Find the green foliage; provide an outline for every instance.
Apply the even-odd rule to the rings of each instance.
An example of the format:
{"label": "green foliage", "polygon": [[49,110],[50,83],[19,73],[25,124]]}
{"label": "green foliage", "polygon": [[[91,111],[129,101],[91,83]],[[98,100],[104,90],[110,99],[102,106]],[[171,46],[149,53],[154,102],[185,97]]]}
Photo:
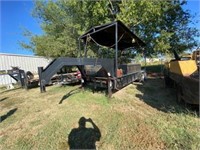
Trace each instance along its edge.
{"label": "green foliage", "polygon": [[143,66],[142,69],[146,69],[146,72],[149,73],[163,73],[163,69],[164,65],[158,64],[157,65],[153,65]]}
{"label": "green foliage", "polygon": [[198,37],[199,34],[196,28],[188,27],[188,24],[192,22],[191,20],[191,16],[188,11],[184,11],[182,7],[186,2],[176,1],[172,0],[168,1],[153,0],[149,1],[145,0],[135,1],[128,1],[124,0],[120,5],[121,12],[118,14],[117,19],[121,20],[131,28],[135,32],[145,41],[147,45],[146,50],[147,55],[153,54],[166,53],[172,52],[172,49],[174,49],[178,52],[181,52],[187,49],[189,49],[196,45],[195,37]]}
{"label": "green foliage", "polygon": [[[65,56],[76,57],[80,56],[78,37],[81,35],[93,26],[110,22],[114,20],[120,20],[123,22],[147,44],[145,53],[149,56],[164,53],[171,53],[174,48],[178,52],[182,52],[197,45],[195,38],[199,36],[199,32],[196,28],[187,26],[192,23],[191,19],[192,17],[188,11],[183,10],[182,6],[187,2],[180,0],[159,1],[161,0],[126,0],[112,1],[103,0],[99,1],[83,0],[78,1],[74,0],[65,1],[65,0],[56,1],[50,0],[52,1],[35,1],[35,7],[33,11],[33,16],[40,20],[41,27],[44,33],[41,35],[33,35],[28,31],[24,32],[24,36],[28,37],[30,43],[21,42],[21,46],[26,49],[30,49],[38,55],[49,57],[54,57]],[[89,49],[88,54],[90,56],[96,56],[98,53],[97,47],[92,45]],[[101,56],[113,57],[113,52],[102,47]],[[133,57],[131,52],[126,55],[128,57]],[[141,48],[136,52],[143,52]]]}

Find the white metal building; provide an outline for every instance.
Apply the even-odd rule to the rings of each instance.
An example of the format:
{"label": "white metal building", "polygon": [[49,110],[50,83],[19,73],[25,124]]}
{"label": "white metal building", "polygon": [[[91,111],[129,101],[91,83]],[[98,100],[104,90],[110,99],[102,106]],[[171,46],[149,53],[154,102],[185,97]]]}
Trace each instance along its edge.
{"label": "white metal building", "polygon": [[[23,70],[26,71],[30,71],[35,74],[37,74],[38,70],[38,67],[43,67],[45,68],[51,61],[51,59],[47,59],[43,57],[35,56],[20,55],[12,54],[0,53],[0,71],[5,71],[6,73],[8,69],[9,71],[13,65],[13,67],[18,67]],[[6,85],[11,83],[15,83],[15,79],[14,81],[9,75],[5,74],[0,74],[0,85]]]}

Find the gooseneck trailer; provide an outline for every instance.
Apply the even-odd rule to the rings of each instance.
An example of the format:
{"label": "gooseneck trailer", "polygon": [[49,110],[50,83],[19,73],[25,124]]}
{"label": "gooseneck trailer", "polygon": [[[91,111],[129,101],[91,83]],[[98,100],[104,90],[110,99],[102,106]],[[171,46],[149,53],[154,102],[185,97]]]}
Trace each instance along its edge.
{"label": "gooseneck trailer", "polygon": [[[46,68],[38,67],[38,71],[40,84],[40,92],[45,92],[46,91],[45,87],[48,83],[53,75],[57,72],[64,66],[77,66],[80,72],[81,72],[82,80],[83,85],[87,84],[92,83],[95,88],[99,86],[101,87],[105,87],[108,91],[109,96],[111,96],[113,90],[118,90],[123,87],[131,83],[136,80],[141,80],[142,77],[144,77],[144,73],[141,69],[141,64],[118,64],[118,51],[124,51],[128,48],[142,48],[146,45],[142,40],[133,33],[120,21],[114,21],[114,22],[93,27],[84,34],[79,37],[79,41],[84,43],[84,57],[76,58],[60,57],[53,60]],[[87,58],[87,46],[89,42],[95,43],[99,46],[101,46],[109,48],[114,49],[114,58]]]}

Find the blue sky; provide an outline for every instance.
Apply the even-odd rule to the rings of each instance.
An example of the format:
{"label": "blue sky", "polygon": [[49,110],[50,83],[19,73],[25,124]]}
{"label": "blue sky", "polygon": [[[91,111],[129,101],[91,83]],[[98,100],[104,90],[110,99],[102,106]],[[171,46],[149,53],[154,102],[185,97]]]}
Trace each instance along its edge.
{"label": "blue sky", "polygon": [[[40,26],[37,20],[31,16],[31,12],[33,8],[34,5],[32,1],[28,0],[21,1],[17,0],[0,0],[0,15],[1,19],[0,30],[1,35],[0,40],[0,53],[25,54],[23,55],[34,55],[31,51],[25,50],[20,47],[19,42],[20,41],[26,41],[26,40],[22,35],[22,29],[25,28],[31,31],[32,33],[37,34],[41,34],[42,32],[40,28]],[[192,14],[197,13],[200,17],[200,1],[198,0],[189,0],[187,4],[184,8],[190,10]],[[199,22],[198,27],[200,30],[200,24]]]}
{"label": "blue sky", "polygon": [[33,2],[29,0],[30,1],[6,0],[2,1],[0,0],[1,8],[1,40],[0,38],[1,43],[0,52],[3,53],[23,54],[28,55],[32,55],[34,54],[30,51],[22,49],[19,44],[19,41],[23,41],[27,40],[22,36],[22,29],[25,28],[29,30],[35,34],[41,34],[42,30],[41,32],[40,26],[37,20],[30,15],[34,5]]}

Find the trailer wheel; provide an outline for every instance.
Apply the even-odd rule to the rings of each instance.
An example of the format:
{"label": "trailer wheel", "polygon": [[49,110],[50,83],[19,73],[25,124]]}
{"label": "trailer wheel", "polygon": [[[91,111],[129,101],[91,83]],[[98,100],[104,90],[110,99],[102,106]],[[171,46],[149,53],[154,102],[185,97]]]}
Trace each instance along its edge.
{"label": "trailer wheel", "polygon": [[33,73],[29,71],[28,72],[27,70],[26,75],[29,81],[30,80],[34,78],[34,77]]}
{"label": "trailer wheel", "polygon": [[181,104],[183,102],[182,95],[182,90],[180,85],[177,85],[176,96],[176,100],[178,104]]}

